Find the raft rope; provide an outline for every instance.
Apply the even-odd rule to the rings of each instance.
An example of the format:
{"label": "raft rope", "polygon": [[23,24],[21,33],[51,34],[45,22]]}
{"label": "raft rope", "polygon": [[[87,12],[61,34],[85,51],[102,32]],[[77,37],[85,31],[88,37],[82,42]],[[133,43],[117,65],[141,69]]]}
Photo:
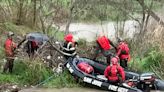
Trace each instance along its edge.
{"label": "raft rope", "polygon": [[43,84],[44,84],[48,81],[52,79],[53,77],[58,76],[54,74],[45,80],[34,86],[34,88],[38,87]]}

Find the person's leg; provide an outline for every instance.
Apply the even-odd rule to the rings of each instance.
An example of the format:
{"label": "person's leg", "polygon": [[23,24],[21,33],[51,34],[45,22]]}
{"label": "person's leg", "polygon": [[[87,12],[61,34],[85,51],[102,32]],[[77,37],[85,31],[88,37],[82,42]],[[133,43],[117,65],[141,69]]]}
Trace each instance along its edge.
{"label": "person's leg", "polygon": [[31,48],[31,59],[33,59],[34,58],[35,50],[34,48]]}
{"label": "person's leg", "polygon": [[14,63],[14,59],[10,59],[9,62],[9,72],[12,73]]}
{"label": "person's leg", "polygon": [[111,50],[107,51],[104,51],[102,52],[105,57],[106,57],[107,63],[109,66],[111,64],[111,60],[112,54],[110,51]]}
{"label": "person's leg", "polygon": [[111,60],[111,56],[106,57],[107,59],[107,64],[110,65],[111,63],[110,64]]}
{"label": "person's leg", "polygon": [[128,69],[128,65],[127,62],[128,64],[128,59],[125,59],[125,68]]}
{"label": "person's leg", "polygon": [[127,64],[127,59],[122,59],[121,61],[120,59],[120,64],[123,68],[127,69],[128,65]]}
{"label": "person's leg", "polygon": [[6,58],[7,61],[6,62],[3,69],[3,73],[6,73],[7,69],[8,71],[9,65],[9,60],[10,59]]}
{"label": "person's leg", "polygon": [[125,64],[123,63],[125,63],[123,59],[120,59],[120,66],[124,68],[125,68]]}

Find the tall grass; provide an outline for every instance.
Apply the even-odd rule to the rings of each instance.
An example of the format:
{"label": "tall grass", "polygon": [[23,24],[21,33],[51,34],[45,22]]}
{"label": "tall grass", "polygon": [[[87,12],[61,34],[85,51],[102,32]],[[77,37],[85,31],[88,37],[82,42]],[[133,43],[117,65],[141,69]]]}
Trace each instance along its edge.
{"label": "tall grass", "polygon": [[65,70],[67,71],[65,71],[61,74],[59,76],[55,76],[52,80],[44,84],[44,87],[52,88],[56,88],[69,87],[76,87],[80,86],[76,81],[74,77],[68,72],[70,71]]}
{"label": "tall grass", "polygon": [[[39,61],[28,61],[28,59],[24,61],[19,60],[15,60],[14,64],[13,73],[11,74],[8,73],[4,74],[0,74],[0,83],[5,84],[5,83],[16,84],[14,83],[21,85],[35,85],[46,79],[53,74],[52,73],[49,69],[48,69]],[[1,67],[3,64],[4,63],[1,63]]]}
{"label": "tall grass", "polygon": [[135,71],[143,73],[144,72],[154,72],[158,77],[163,78],[164,78],[164,72],[162,68],[162,67],[164,64],[163,57],[164,59],[163,53],[159,51],[159,50],[155,48],[153,48],[149,49],[144,55],[143,58],[138,57],[134,57],[129,64],[130,69],[134,70]]}

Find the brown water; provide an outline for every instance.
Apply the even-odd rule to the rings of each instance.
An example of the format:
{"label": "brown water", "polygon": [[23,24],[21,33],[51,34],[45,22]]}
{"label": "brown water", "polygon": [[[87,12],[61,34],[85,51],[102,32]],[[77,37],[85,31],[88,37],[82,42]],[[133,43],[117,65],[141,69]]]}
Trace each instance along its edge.
{"label": "brown water", "polygon": [[[103,30],[104,34],[112,40],[116,39],[115,38],[116,33],[116,29],[117,25],[116,22],[106,22],[101,25],[100,23],[90,23],[92,24],[84,23],[71,23],[69,29],[70,32],[73,33],[75,40],[82,39],[84,39],[89,42],[94,41],[96,36],[102,33]],[[139,27],[138,28],[138,24],[137,22],[132,20],[129,20],[125,22],[123,30],[124,30],[123,38],[124,37],[131,38],[133,37],[135,32],[137,32],[137,31]],[[64,31],[66,27],[66,25],[61,25],[60,28],[61,31]],[[121,25],[118,25],[118,27],[122,27],[124,25],[119,24]]]}
{"label": "brown water", "polygon": [[24,89],[18,92],[106,92],[108,91],[101,90],[90,88],[63,88],[59,89],[55,88],[32,88],[28,89]]}

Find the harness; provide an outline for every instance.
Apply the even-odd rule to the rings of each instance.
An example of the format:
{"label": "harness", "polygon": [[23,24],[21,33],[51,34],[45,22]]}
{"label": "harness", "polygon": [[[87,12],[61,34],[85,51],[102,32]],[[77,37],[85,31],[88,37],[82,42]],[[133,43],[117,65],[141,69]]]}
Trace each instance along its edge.
{"label": "harness", "polygon": [[[112,67],[114,66],[110,65],[111,67],[111,68],[108,74],[110,77],[112,74]],[[116,73],[118,78],[119,78],[118,67],[117,65],[116,67]]]}
{"label": "harness", "polygon": [[127,55],[129,53],[129,49],[127,44],[123,43],[120,44],[121,48],[121,54]]}

